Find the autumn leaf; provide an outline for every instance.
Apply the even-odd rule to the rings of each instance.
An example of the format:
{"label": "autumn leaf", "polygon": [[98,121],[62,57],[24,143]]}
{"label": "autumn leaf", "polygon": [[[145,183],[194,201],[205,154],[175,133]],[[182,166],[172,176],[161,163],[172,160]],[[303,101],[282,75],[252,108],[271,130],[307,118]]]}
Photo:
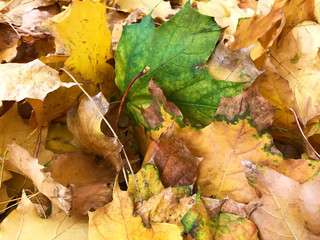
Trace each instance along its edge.
{"label": "autumn leaf", "polygon": [[198,9],[201,14],[203,14],[214,17],[214,18],[218,25],[222,28],[226,28],[224,34],[229,35],[234,34],[238,26],[239,20],[251,17],[254,13],[253,9],[247,8],[243,9],[238,5],[240,5],[239,1],[235,0],[228,1],[216,0],[205,1],[201,0],[197,0],[193,2],[196,3]]}
{"label": "autumn leaf", "polygon": [[312,118],[319,115],[319,97],[317,93],[319,86],[318,81],[319,77],[318,68],[319,63],[318,50],[320,43],[320,39],[318,34],[314,34],[319,30],[319,24],[312,22],[304,22],[293,28],[287,35],[281,39],[278,44],[273,46],[271,50],[271,61],[281,77],[288,81],[292,94],[292,95],[287,98],[293,97],[294,101],[286,108],[293,108],[298,115],[299,118],[304,125]]}
{"label": "autumn leaf", "polygon": [[257,69],[254,64],[250,56],[250,52],[255,45],[252,45],[235,51],[230,49],[221,41],[217,46],[215,50],[209,60],[207,64],[208,71],[214,79],[236,82],[252,83],[262,72]]}
{"label": "autumn leaf", "polygon": [[[106,61],[112,57],[110,50],[110,44],[105,43],[111,39],[111,31],[106,27],[107,19],[105,12],[105,8],[102,3],[88,0],[80,1],[81,0],[76,0],[71,2],[71,3],[66,10],[50,19],[41,26],[44,28],[48,28],[55,37],[56,53],[63,53],[71,56],[65,63],[64,68],[70,72],[77,80],[79,82],[87,85],[91,84],[91,91],[95,89],[97,91],[93,85],[94,84],[100,84],[108,82],[109,90],[107,98],[114,96],[115,92],[113,87],[114,83],[112,81],[113,71],[111,66]],[[69,80],[69,76],[63,76],[63,80]],[[91,14],[92,10],[95,14]]]}
{"label": "autumn leaf", "polygon": [[[198,69],[196,68],[206,61],[212,52],[215,44],[219,37],[220,31],[217,25],[210,17],[199,14],[197,11],[191,8],[190,3],[187,3],[172,19],[155,29],[153,21],[149,15],[142,20],[141,23],[126,26],[119,43],[115,57],[116,63],[116,83],[123,95],[132,79],[147,65],[150,69],[146,75],[138,79],[136,83],[132,86],[127,96],[127,109],[135,123],[143,123],[146,127],[140,112],[148,106],[152,99],[147,87],[151,78],[158,79],[157,84],[163,91],[168,100],[176,104],[184,115],[184,117],[193,123],[209,124],[214,113],[220,102],[222,96],[229,97],[241,92],[241,83],[224,82],[213,80],[206,69]],[[133,58],[133,62],[128,60]]]}
{"label": "autumn leaf", "polygon": [[308,182],[301,184],[275,171],[264,166],[247,161],[242,161],[248,181],[258,191],[260,196],[253,200],[250,204],[254,204],[258,207],[253,211],[250,219],[257,225],[262,239],[317,239],[319,236],[319,215],[317,214],[320,204],[317,190],[319,183],[319,175],[318,173]]}
{"label": "autumn leaf", "polygon": [[0,235],[0,239],[13,239],[30,240],[35,238],[35,234],[38,239],[75,239],[83,240],[87,239],[87,217],[82,216],[81,218],[75,217],[68,217],[64,211],[56,211],[46,219],[40,217],[35,207],[28,197],[23,192],[21,201],[16,209],[9,214],[1,224]]}
{"label": "autumn leaf", "polygon": [[144,227],[140,216],[133,216],[134,208],[134,202],[129,192],[120,190],[117,179],[116,178],[113,194],[113,201],[102,208],[99,209],[93,213],[89,213],[89,240],[108,239],[112,239],[116,238],[121,239],[128,239],[126,238],[135,239],[182,239],[180,230],[177,225],[165,223],[155,223],[151,225],[151,228]]}
{"label": "autumn leaf", "polygon": [[91,100],[87,98],[82,99],[78,107],[68,110],[67,115],[67,120],[68,128],[73,135],[75,143],[83,147],[92,152],[104,157],[104,161],[106,165],[111,164],[118,172],[121,168],[121,162],[119,158],[119,153],[121,150],[121,146],[117,138],[113,136],[109,137],[104,135],[101,130],[101,123],[102,119],[101,114],[103,115],[107,113],[109,108],[109,104],[103,95],[100,93],[91,98]]}
{"label": "autumn leaf", "polygon": [[53,91],[61,87],[70,87],[74,85],[73,83],[65,83],[60,81],[59,75],[58,71],[47,66],[37,59],[33,61],[28,63],[22,64],[16,63],[0,64],[0,78],[2,79],[0,87],[1,88],[0,97],[0,101],[9,100],[21,101],[26,98],[30,98],[42,100],[45,98],[48,93]]}
{"label": "autumn leaf", "polygon": [[[17,50],[16,49],[18,46],[20,42],[19,37],[10,26],[0,25],[0,33],[1,31],[0,40],[0,62],[2,63],[3,61],[10,62],[15,58],[17,54]],[[9,39],[10,39],[10,41],[6,40]]]}
{"label": "autumn leaf", "polygon": [[48,197],[52,202],[58,206],[68,214],[70,213],[71,206],[72,196],[71,190],[56,182],[50,177],[50,173],[44,173],[42,170],[43,166],[39,164],[37,159],[33,157],[23,148],[18,145],[14,144],[9,144],[8,149],[10,153],[10,158],[6,162],[6,168],[10,170],[18,173],[30,178],[37,187],[39,191]]}

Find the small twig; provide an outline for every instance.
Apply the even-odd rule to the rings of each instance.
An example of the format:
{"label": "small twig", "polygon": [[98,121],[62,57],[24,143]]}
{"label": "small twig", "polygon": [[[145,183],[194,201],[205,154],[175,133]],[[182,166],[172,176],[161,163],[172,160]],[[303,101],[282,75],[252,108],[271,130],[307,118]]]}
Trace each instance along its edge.
{"label": "small twig", "polygon": [[[19,204],[21,202],[17,202],[13,204],[6,208],[1,211],[0,212],[4,212],[9,209]],[[26,197],[30,199],[32,198],[39,194],[40,193],[38,190],[38,192],[28,196]],[[17,198],[10,201],[13,202],[11,201],[16,201],[23,198],[21,197],[19,198]],[[5,202],[1,202],[0,204],[3,203],[7,202],[6,200]]]}
{"label": "small twig", "polygon": [[[47,217],[44,209],[42,205],[42,204],[36,194],[35,196],[34,196],[39,204],[43,214],[44,218],[47,219]],[[32,195],[33,193],[31,190],[27,189],[24,190],[27,191],[31,192]]]}
{"label": "small twig", "polygon": [[2,162],[1,170],[0,183],[0,188],[1,190],[3,176],[4,174],[4,168],[6,157],[7,157],[8,149],[6,149],[3,155]]}
{"label": "small twig", "polygon": [[10,1],[2,7],[1,7],[0,11],[1,11],[13,2],[15,0],[12,0]]}
{"label": "small twig", "polygon": [[293,113],[294,117],[300,132],[303,137],[303,138],[310,148],[320,160],[320,156],[318,152],[317,154],[317,151],[316,151],[308,140],[303,131],[303,130],[300,125],[299,120],[295,112],[292,108],[288,109]]}
{"label": "small twig", "polygon": [[117,128],[118,122],[120,115],[122,107],[122,106],[127,95],[130,89],[136,80],[140,77],[146,74],[150,69],[149,67],[145,66],[143,70],[134,77],[132,81],[131,81],[124,94],[121,101],[118,112],[115,124],[115,130],[117,133]]}
{"label": "small twig", "polygon": [[34,157],[37,158],[39,154],[40,147],[42,139],[41,140],[42,136],[42,127],[41,125],[39,132],[37,140],[37,143],[36,148],[34,153]]}
{"label": "small twig", "polygon": [[4,14],[4,18],[6,21],[15,32],[18,36],[19,38],[20,40],[21,38],[21,36],[18,32],[10,22]]}
{"label": "small twig", "polygon": [[[121,146],[121,151],[123,151],[124,155],[129,167],[134,179],[137,189],[139,193],[141,202],[143,202],[142,195],[141,197],[141,192],[136,180],[135,175],[132,169],[130,162],[128,158],[125,150],[124,147],[119,138],[107,120],[101,112],[101,111],[99,108],[88,93],[86,91],[80,84],[68,71],[63,68],[60,69],[65,72],[77,85],[82,91],[89,99],[93,104],[93,105],[98,112],[100,116],[104,121],[107,125],[113,134],[114,136],[120,144]],[[124,176],[125,178],[127,177],[125,176]],[[125,172],[124,170],[123,172]]]}

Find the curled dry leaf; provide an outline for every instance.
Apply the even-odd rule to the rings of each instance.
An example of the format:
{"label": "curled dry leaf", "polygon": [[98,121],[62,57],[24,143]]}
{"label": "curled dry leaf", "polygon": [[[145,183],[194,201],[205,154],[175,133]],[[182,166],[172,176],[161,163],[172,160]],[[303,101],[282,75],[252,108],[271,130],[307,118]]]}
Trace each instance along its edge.
{"label": "curled dry leaf", "polygon": [[195,195],[189,197],[185,197],[178,200],[172,190],[172,188],[166,188],[160,193],[151,197],[148,201],[144,201],[141,205],[140,203],[136,208],[136,213],[141,216],[143,223],[147,226],[152,226],[149,224],[156,223],[166,223],[175,224],[178,226],[183,226],[180,222],[181,219],[187,211],[191,208],[195,201]]}
{"label": "curled dry leaf", "polygon": [[151,224],[151,228],[147,228],[142,224],[142,220],[139,215],[135,216],[133,215],[134,211],[134,202],[129,192],[123,191],[119,188],[118,180],[116,177],[113,193],[113,201],[105,206],[92,213],[89,213],[89,239],[93,240],[116,239],[166,239],[171,240],[182,239],[180,230],[177,225],[166,223],[155,223]]}
{"label": "curled dry leaf", "polygon": [[5,162],[6,168],[12,171],[16,172],[25,176],[31,179],[34,184],[39,190],[43,194],[49,198],[52,202],[58,206],[68,214],[70,213],[72,197],[71,189],[65,187],[59,183],[55,182],[51,177],[49,173],[42,172],[43,166],[39,164],[37,159],[31,156],[28,151],[18,145],[13,143],[8,145],[8,149],[10,153],[10,158]]}
{"label": "curled dry leaf", "polygon": [[246,82],[250,84],[264,71],[259,71],[255,66],[250,56],[250,52],[255,45],[248,46],[248,47],[237,50],[232,50],[227,47],[223,40],[217,45],[214,51],[207,64],[207,69],[214,79],[221,80],[236,82]]}
{"label": "curled dry leaf", "polygon": [[252,212],[250,220],[256,224],[259,230],[260,239],[302,239],[318,239],[320,234],[320,218],[320,200],[319,186],[320,182],[319,173],[314,176],[314,178],[302,184],[300,184],[292,179],[264,166],[248,161],[242,161],[248,181],[258,192],[260,196],[250,202],[258,207]]}
{"label": "curled dry leaf", "polygon": [[318,93],[320,89],[319,78],[320,80],[319,67],[320,61],[318,53],[320,45],[320,38],[318,33],[320,30],[320,25],[314,22],[303,22],[295,27],[278,42],[278,44],[274,45],[271,50],[271,61],[281,77],[288,81],[294,100],[292,107],[297,114],[302,123],[306,125],[309,120],[319,115],[320,109],[320,98]]}
{"label": "curled dry leaf", "polygon": [[[98,93],[98,94],[92,97],[92,101],[86,97],[81,100],[79,106],[75,108],[68,110],[67,115],[67,124],[70,131],[73,134],[75,143],[104,158],[103,162],[107,166],[111,164],[118,172],[121,168],[121,161],[119,158],[119,153],[122,147],[116,137],[111,137],[105,136],[102,132],[100,128],[102,119],[100,113],[102,114],[103,115],[107,113],[109,108],[109,104],[105,98],[102,93]],[[99,113],[96,108],[97,106],[100,111]]]}
{"label": "curled dry leaf", "polygon": [[253,210],[254,211],[256,207],[254,204],[247,205],[249,204],[247,204],[239,203],[231,199],[228,199],[224,204],[221,209],[221,213],[222,212],[233,214],[244,218],[250,219],[249,218]]}
{"label": "curled dry leaf", "polygon": [[218,217],[221,210],[226,201],[226,199],[220,200],[207,197],[202,197],[201,199],[205,206],[208,213],[211,220],[213,217]]}
{"label": "curled dry leaf", "polygon": [[75,83],[65,83],[60,81],[59,74],[56,70],[46,65],[37,59],[28,63],[9,63],[0,65],[0,78],[2,79],[0,83],[0,101],[7,100],[11,100],[20,101],[26,98],[30,98],[42,100],[45,98],[48,93],[53,91],[57,89],[62,86],[67,88],[73,86]]}
{"label": "curled dry leaf", "polygon": [[258,44],[261,48],[256,48],[252,50],[251,57],[255,60],[263,54],[265,50],[272,46],[273,42],[274,42],[281,32],[283,28],[285,23],[285,19],[282,8],[286,1],[279,1],[273,5],[271,11],[265,16],[254,15],[254,16],[241,22],[234,36],[234,41],[228,45],[230,48],[235,50],[247,47],[253,44]]}
{"label": "curled dry leaf", "polygon": [[41,218],[32,202],[27,197],[24,192],[21,201],[16,209],[11,212],[1,223],[0,236],[1,239],[15,239],[28,240],[36,238],[39,239],[55,239],[59,240],[70,239],[86,240],[88,237],[88,222],[87,217],[68,217],[64,211],[55,211],[46,219]]}

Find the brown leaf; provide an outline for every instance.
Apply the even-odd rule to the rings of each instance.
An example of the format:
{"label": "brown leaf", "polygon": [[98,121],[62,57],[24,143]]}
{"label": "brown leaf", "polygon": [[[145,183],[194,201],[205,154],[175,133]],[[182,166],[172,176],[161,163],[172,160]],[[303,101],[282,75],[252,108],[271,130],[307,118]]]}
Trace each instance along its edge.
{"label": "brown leaf", "polygon": [[224,204],[221,209],[221,213],[222,212],[228,213],[243,217],[244,218],[249,218],[252,212],[253,211],[254,211],[256,207],[257,206],[253,204],[247,205],[248,204],[239,203],[231,199],[228,199]]}
{"label": "brown leaf", "polygon": [[6,167],[10,170],[18,173],[30,178],[39,190],[42,193],[49,198],[52,202],[58,206],[68,214],[70,213],[71,206],[72,196],[70,189],[65,187],[59,183],[55,182],[51,177],[49,173],[42,172],[43,166],[39,164],[37,159],[30,156],[30,154],[23,148],[16,144],[9,144],[8,149],[10,153],[10,158],[6,162]]}
{"label": "brown leaf", "polygon": [[260,239],[302,239],[318,239],[320,235],[320,213],[320,194],[319,187],[320,181],[319,174],[316,174],[313,179],[303,184],[300,184],[294,180],[264,166],[248,161],[242,161],[248,181],[254,186],[259,196],[249,203],[258,206],[252,213],[250,220],[256,224],[259,230],[260,235]]}
{"label": "brown leaf", "polygon": [[201,199],[204,205],[205,206],[211,220],[214,217],[219,217],[219,214],[223,206],[227,200],[226,199],[220,200],[207,197],[202,197]]}
{"label": "brown leaf", "polygon": [[149,147],[147,156],[152,158],[144,158],[144,164],[150,160],[154,161],[160,173],[160,177],[162,184],[166,187],[172,186],[173,187],[192,185],[195,183],[197,176],[197,167],[200,161],[197,157],[194,156],[186,146],[183,140],[169,132],[165,132],[167,133],[163,133],[156,144],[150,144]]}
{"label": "brown leaf", "polygon": [[68,152],[63,154],[62,154],[55,158],[53,163],[48,170],[51,174],[51,177],[55,179],[58,182],[66,186],[69,184],[80,185],[87,185],[91,183],[102,182],[113,182],[116,174],[112,169],[106,168],[102,165],[98,163],[95,156],[79,152]]}
{"label": "brown leaf", "polygon": [[215,115],[222,115],[226,116],[228,120],[232,120],[237,115],[243,115],[246,111],[250,111],[250,114],[253,119],[253,122],[259,132],[264,129],[266,129],[270,127],[273,121],[273,117],[275,110],[276,112],[276,107],[272,106],[261,94],[259,90],[258,86],[253,86],[252,88],[232,98],[223,98],[217,111]]}
{"label": "brown leaf", "polygon": [[15,58],[17,54],[17,50],[16,50],[20,42],[19,40],[19,36],[13,30],[10,26],[7,26],[3,24],[0,24],[0,62],[11,62]]}
{"label": "brown leaf", "polygon": [[103,157],[104,157],[104,162],[106,165],[111,163],[116,169],[118,172],[121,168],[121,163],[119,157],[119,153],[121,149],[121,146],[117,138],[105,136],[102,132],[100,128],[102,119],[99,113],[96,109],[96,105],[100,111],[102,115],[106,114],[108,112],[109,104],[102,94],[100,93],[92,97],[93,102],[89,99],[87,97],[81,100],[79,106],[76,108],[70,109],[67,113],[67,124],[69,129],[72,133],[74,137],[74,141],[79,145],[84,147],[90,151]]}
{"label": "brown leaf", "polygon": [[112,189],[107,183],[97,182],[99,183],[94,183],[87,185],[83,185],[75,186],[73,190],[73,194],[71,214],[69,215],[76,215],[80,214],[83,215],[87,215],[90,210],[96,210],[99,208],[112,201]]}

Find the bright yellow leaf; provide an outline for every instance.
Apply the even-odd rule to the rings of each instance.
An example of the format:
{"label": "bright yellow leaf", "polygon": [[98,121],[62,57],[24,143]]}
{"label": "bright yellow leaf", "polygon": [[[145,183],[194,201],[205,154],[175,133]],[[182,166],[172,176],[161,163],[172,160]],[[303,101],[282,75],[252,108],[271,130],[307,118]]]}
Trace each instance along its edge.
{"label": "bright yellow leaf", "polygon": [[130,193],[120,189],[117,178],[116,179],[113,194],[113,201],[105,206],[92,213],[89,213],[89,240],[126,239],[138,240],[143,239],[149,240],[153,239],[164,240],[171,240],[182,239],[180,230],[177,225],[165,223],[156,223],[151,225],[151,228],[144,227],[140,216],[134,216],[134,203]]}
{"label": "bright yellow leaf", "polygon": [[57,212],[53,212],[51,216],[46,219],[41,218],[32,202],[23,193],[22,199],[17,209],[10,213],[1,224],[0,233],[0,239],[12,240],[16,239],[23,240],[32,240],[36,239],[47,240],[51,239],[64,240],[70,239],[85,240],[87,239],[88,223],[87,217],[75,218],[77,217],[68,217],[65,212],[61,211]]}

